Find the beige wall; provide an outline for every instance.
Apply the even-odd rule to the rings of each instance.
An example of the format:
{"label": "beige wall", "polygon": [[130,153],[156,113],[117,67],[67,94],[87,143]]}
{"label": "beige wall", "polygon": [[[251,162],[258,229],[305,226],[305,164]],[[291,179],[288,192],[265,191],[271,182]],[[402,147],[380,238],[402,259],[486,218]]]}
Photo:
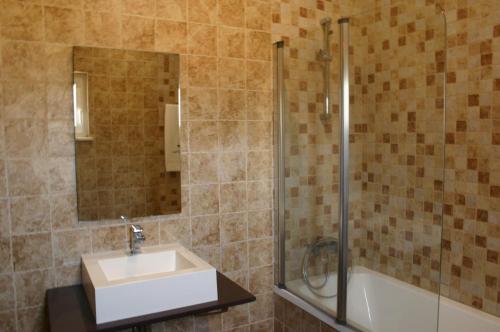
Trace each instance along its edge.
{"label": "beige wall", "polygon": [[271,159],[271,119],[270,2],[255,0],[119,0],[29,1],[0,0],[0,78],[1,146],[0,188],[2,217],[0,221],[0,331],[38,331],[44,328],[44,293],[47,288],[77,283],[79,279],[79,258],[82,253],[124,248],[127,228],[118,222],[103,225],[77,224],[76,211],[71,95],[72,46],[77,45],[177,53],[181,53],[181,80],[183,100],[182,165],[182,215],[142,219],[148,245],[180,240],[216,267],[257,295],[257,303],[241,306],[227,314],[194,319],[188,318],[171,324],[183,331],[200,330],[218,331],[236,326],[247,326],[266,331],[272,325],[273,303],[270,287],[272,282]]}

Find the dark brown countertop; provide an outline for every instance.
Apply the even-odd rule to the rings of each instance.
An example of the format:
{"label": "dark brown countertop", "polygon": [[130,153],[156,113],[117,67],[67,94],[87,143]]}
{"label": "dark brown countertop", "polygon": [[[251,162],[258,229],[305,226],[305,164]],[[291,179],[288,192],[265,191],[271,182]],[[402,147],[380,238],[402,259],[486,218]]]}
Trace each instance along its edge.
{"label": "dark brown countertop", "polygon": [[55,288],[47,290],[48,311],[50,328],[50,332],[68,332],[66,331],[79,332],[116,331],[136,326],[141,326],[173,319],[195,314],[200,314],[226,310],[230,307],[255,301],[256,297],[217,271],[218,300],[211,302],[176,309],[132,318],[96,325],[94,316],[88,302],[82,285]]}

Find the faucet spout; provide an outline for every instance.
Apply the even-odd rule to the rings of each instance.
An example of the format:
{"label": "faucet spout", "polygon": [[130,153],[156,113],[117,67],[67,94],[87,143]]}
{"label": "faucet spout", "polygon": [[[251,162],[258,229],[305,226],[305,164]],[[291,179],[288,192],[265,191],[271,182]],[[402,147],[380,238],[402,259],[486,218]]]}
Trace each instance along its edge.
{"label": "faucet spout", "polygon": [[[143,232],[143,228],[139,225],[130,224],[129,227],[129,244],[130,254],[133,255],[139,253],[141,244],[146,240],[146,238]],[[126,223],[128,223],[129,218],[125,215],[123,215],[119,218]]]}
{"label": "faucet spout", "polygon": [[135,225],[131,224],[129,228],[130,254],[132,255],[136,254],[140,252],[140,248],[141,244],[147,239],[143,233],[143,228],[139,225]]}

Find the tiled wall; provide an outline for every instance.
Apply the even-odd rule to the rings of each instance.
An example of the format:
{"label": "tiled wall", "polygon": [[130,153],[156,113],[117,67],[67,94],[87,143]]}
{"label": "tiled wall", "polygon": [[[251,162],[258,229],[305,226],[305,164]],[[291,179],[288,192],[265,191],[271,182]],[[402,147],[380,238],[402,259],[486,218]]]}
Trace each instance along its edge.
{"label": "tiled wall", "polygon": [[181,80],[183,100],[182,147],[182,214],[141,220],[149,245],[179,240],[226,274],[256,294],[257,302],[239,307],[223,315],[184,319],[168,324],[174,329],[185,331],[219,331],[240,327],[244,330],[269,331],[273,324],[272,269],[272,231],[271,208],[272,193],[271,138],[271,7],[270,2],[255,0],[38,0],[28,1],[0,0],[0,105],[1,119],[0,208],[0,331],[36,331],[45,329],[44,300],[45,289],[79,282],[80,254],[124,248],[127,228],[119,223],[77,224],[76,209],[71,94],[72,70],[72,46],[77,45],[176,53],[181,53]]}
{"label": "tiled wall", "polygon": [[439,288],[440,253],[443,191],[444,102],[443,98],[445,70],[444,57],[446,31],[443,16],[435,10],[435,5],[417,1],[407,1],[396,5],[376,9],[353,17],[351,24],[352,65],[353,74],[351,147],[362,149],[362,163],[358,165],[362,181],[362,217],[354,222],[361,236],[355,240],[360,264],[437,293]]}
{"label": "tiled wall", "polygon": [[469,1],[446,0],[443,5],[446,11],[448,22],[448,66],[447,70],[448,88],[448,102],[446,130],[446,167],[443,241],[442,284],[441,293],[450,298],[500,317],[500,142],[499,138],[500,126],[500,23],[500,3],[495,0]]}
{"label": "tiled wall", "polygon": [[181,207],[180,184],[181,179],[179,172],[165,172],[165,103],[169,101],[175,104],[179,79],[178,56],[172,54],[85,47],[75,47],[73,56],[74,70],[88,73],[89,124],[91,140],[80,140],[76,142],[76,172],[78,216],[79,221],[92,221],[108,219],[118,219],[123,215],[133,218],[178,213]]}

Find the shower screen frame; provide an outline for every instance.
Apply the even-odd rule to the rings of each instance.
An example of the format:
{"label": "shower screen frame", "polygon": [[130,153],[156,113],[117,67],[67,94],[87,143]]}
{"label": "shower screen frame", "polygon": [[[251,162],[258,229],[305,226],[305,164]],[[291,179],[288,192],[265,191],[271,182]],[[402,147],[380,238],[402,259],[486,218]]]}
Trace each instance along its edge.
{"label": "shower screen frame", "polygon": [[[274,194],[274,234],[276,243],[275,252],[277,259],[275,266],[275,293],[298,306],[341,332],[359,331],[354,327],[347,324],[347,292],[349,247],[348,238],[349,206],[349,138],[350,106],[350,85],[349,60],[350,56],[349,23],[349,18],[342,18],[338,20],[339,28],[340,84],[339,119],[340,123],[339,160],[340,175],[339,180],[339,251],[336,317],[312,303],[295,294],[286,287],[285,262],[286,257],[285,247],[286,235],[285,212],[285,141],[287,105],[287,94],[284,75],[285,67],[284,53],[286,45],[282,40],[273,44],[274,101],[274,164],[275,187]],[[447,104],[447,82],[446,75],[442,74],[443,91],[442,93],[443,101],[442,125],[443,163],[446,156],[445,135]],[[443,47],[446,58],[446,45],[447,25],[445,12],[439,7],[435,7],[443,18],[444,28],[444,43]],[[445,169],[443,164],[442,176],[443,182]],[[445,74],[447,64],[445,59],[444,68]],[[438,305],[440,294],[438,290]],[[437,310],[439,319],[439,304]]]}
{"label": "shower screen frame", "polygon": [[[285,114],[287,109],[286,104],[286,90],[284,80],[284,51],[285,45],[284,41],[275,42],[273,46],[274,98],[274,156],[275,160],[274,175],[275,188],[274,192],[275,240],[277,244],[275,252],[278,258],[277,265],[275,292],[299,306],[334,327],[341,332],[353,332],[358,331],[347,325],[348,242],[349,198],[349,109],[349,18],[340,18],[338,22],[340,29],[340,71],[341,75],[340,94],[340,160],[339,239],[339,252],[337,294],[337,317],[334,318],[329,314],[309,303],[301,298],[286,290],[285,273],[285,243],[286,239],[285,218],[285,135],[286,127]],[[322,121],[331,121],[331,117],[324,117]]]}

